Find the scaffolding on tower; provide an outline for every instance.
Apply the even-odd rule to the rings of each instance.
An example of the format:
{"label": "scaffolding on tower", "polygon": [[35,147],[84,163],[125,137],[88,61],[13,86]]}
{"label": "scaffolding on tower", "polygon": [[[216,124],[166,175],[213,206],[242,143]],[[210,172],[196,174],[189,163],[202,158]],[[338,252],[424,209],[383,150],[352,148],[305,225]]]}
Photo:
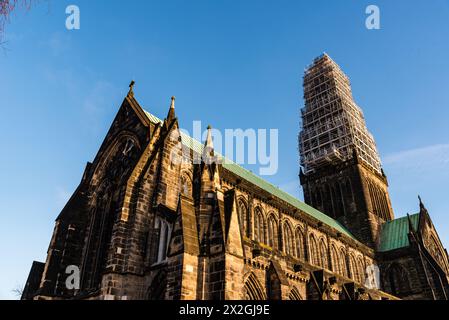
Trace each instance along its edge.
{"label": "scaffolding on tower", "polygon": [[302,127],[299,137],[300,161],[305,173],[313,172],[318,167],[331,163],[348,160],[352,158],[355,150],[361,160],[375,171],[381,174],[381,164],[376,145],[373,137],[367,128],[363,113],[358,105],[354,102],[349,79],[340,68],[326,53],[314,60],[313,64],[306,69],[304,77],[304,93],[305,107],[301,109]]}

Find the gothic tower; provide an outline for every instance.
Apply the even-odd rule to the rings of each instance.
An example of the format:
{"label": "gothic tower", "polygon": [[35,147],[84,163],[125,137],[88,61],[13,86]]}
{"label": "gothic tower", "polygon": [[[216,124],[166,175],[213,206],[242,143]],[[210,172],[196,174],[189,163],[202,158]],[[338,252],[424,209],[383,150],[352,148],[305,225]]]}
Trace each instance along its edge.
{"label": "gothic tower", "polygon": [[394,218],[389,195],[387,179],[382,169],[374,138],[367,129],[362,111],[353,100],[349,79],[335,62],[326,53],[314,60],[313,64],[304,73],[304,93],[305,107],[301,110],[302,128],[299,137],[300,160],[301,168],[300,179],[304,194],[305,202],[344,224],[359,240],[372,247],[377,245],[381,224]]}

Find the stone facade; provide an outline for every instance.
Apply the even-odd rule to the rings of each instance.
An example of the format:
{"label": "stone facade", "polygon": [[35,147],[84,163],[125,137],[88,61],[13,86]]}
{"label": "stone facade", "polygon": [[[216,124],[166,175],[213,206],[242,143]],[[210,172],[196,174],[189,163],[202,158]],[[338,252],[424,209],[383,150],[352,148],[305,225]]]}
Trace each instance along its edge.
{"label": "stone facade", "polygon": [[[36,264],[31,271],[23,299],[66,299],[155,300],[159,299],[210,300],[268,299],[313,300],[333,299],[340,300],[414,298],[419,299],[444,299],[448,288],[448,259],[425,208],[421,203],[419,230],[409,229],[409,246],[379,253],[376,243],[380,241],[382,224],[360,223],[374,219],[365,177],[386,189],[386,178],[370,171],[357,161],[357,154],[332,173],[323,171],[312,176],[301,176],[309,206],[286,194],[238,166],[221,163],[219,156],[214,154],[211,131],[203,147],[180,132],[173,99],[167,117],[162,121],[142,109],[136,100],[131,87],[94,161],[88,164],[79,186],[57,219],[45,264]],[[328,213],[328,204],[317,204],[310,192],[325,181],[344,183],[350,180],[352,194],[343,194],[345,207],[338,217],[330,212],[328,216],[312,207]],[[79,289],[67,289],[67,266],[78,266],[81,276]],[[380,288],[373,288],[367,281],[366,273],[370,266],[380,266]],[[192,161],[200,156],[201,162]],[[367,227],[358,231],[357,226]]]}

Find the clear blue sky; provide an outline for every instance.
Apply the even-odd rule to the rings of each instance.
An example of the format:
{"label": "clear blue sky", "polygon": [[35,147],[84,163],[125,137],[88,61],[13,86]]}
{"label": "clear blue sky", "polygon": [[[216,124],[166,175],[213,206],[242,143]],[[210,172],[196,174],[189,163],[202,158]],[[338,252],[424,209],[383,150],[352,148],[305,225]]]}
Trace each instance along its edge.
{"label": "clear blue sky", "polygon": [[[278,128],[280,137],[279,152],[280,171],[267,180],[299,197],[297,137],[299,126],[299,109],[302,105],[302,76],[304,69],[313,59],[324,51],[340,64],[352,81],[354,96],[364,111],[369,128],[374,135],[390,182],[390,190],[396,217],[418,211],[417,195],[421,194],[446,246],[449,245],[449,199],[448,195],[449,167],[449,2],[441,0],[423,1],[170,1],[48,0],[27,13],[19,11],[7,27],[7,52],[0,52],[0,149],[0,215],[0,298],[14,298],[11,289],[24,284],[33,260],[44,261],[56,217],[79,182],[86,162],[92,160],[126,92],[130,79],[136,80],[136,97],[146,109],[161,117],[165,117],[171,95],[177,95],[177,113],[183,126],[190,126],[193,120],[201,120],[218,128]],[[73,2],[81,8],[81,31],[65,30],[65,7]],[[365,9],[368,4],[377,4],[381,11],[381,30],[366,30],[365,25]]]}

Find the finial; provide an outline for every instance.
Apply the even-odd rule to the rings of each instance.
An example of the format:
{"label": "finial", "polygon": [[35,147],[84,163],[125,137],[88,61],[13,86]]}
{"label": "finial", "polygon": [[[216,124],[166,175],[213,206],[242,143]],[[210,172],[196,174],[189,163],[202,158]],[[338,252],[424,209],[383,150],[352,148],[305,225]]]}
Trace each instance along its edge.
{"label": "finial", "polygon": [[205,142],[204,149],[205,157],[202,158],[204,159],[209,159],[214,157],[214,147],[212,133],[212,129],[211,125],[208,125],[207,130],[207,137]]}
{"label": "finial", "polygon": [[128,95],[133,96],[134,94],[133,90],[135,83],[135,82],[136,81],[132,80],[129,86],[129,90]]}
{"label": "finial", "polygon": [[170,108],[174,109],[175,107],[175,102],[176,98],[177,97],[173,96],[171,98],[171,104]]}

